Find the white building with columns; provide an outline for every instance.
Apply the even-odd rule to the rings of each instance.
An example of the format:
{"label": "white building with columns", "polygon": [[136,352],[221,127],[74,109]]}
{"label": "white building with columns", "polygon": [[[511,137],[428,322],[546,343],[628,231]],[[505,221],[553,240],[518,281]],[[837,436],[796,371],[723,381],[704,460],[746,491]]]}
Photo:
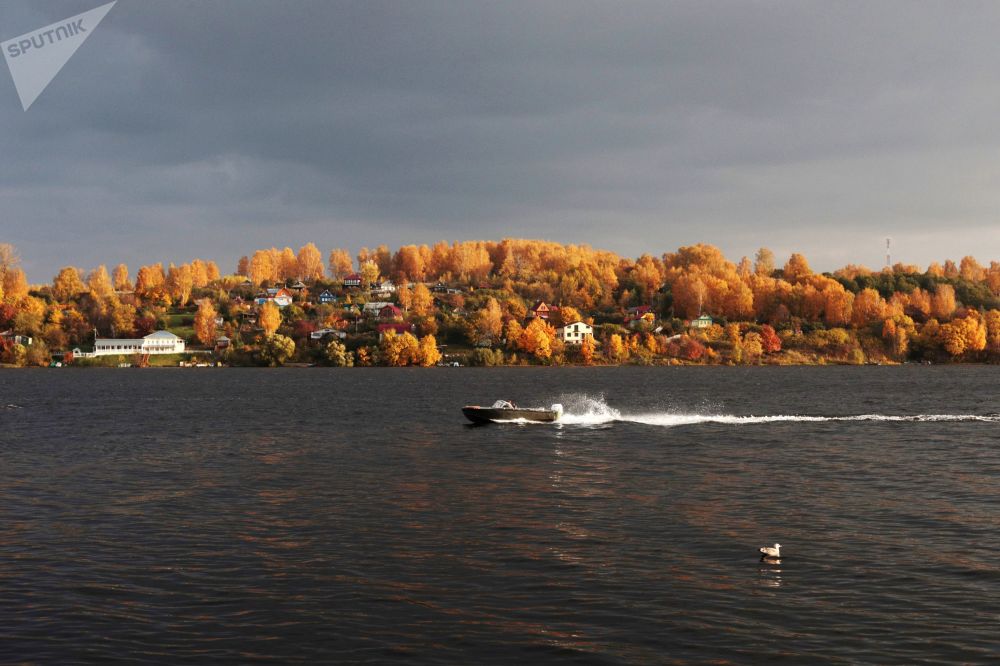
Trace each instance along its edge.
{"label": "white building with columns", "polygon": [[90,354],[74,350],[74,354],[82,357],[116,355],[137,354],[167,354],[182,353],[186,350],[184,340],[169,331],[160,330],[138,339],[99,338],[95,340],[94,351]]}

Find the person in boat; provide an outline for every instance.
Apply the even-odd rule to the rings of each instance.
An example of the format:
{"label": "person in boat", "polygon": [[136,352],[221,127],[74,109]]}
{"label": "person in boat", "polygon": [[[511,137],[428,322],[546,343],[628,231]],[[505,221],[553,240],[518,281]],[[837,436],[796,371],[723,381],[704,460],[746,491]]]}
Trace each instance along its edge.
{"label": "person in boat", "polygon": [[517,406],[511,401],[501,399],[495,402],[492,407],[499,409],[517,409]]}

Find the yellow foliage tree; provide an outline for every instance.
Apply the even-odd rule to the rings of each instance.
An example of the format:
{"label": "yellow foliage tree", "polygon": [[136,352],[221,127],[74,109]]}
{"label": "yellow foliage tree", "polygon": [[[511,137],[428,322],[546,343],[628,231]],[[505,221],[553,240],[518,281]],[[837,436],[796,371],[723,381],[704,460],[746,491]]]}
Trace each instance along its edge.
{"label": "yellow foliage tree", "polygon": [[300,278],[306,280],[322,279],[324,271],[322,254],[314,244],[311,242],[300,248],[297,257],[297,270]]}
{"label": "yellow foliage tree", "polygon": [[273,336],[281,324],[282,320],[280,309],[277,305],[270,301],[267,301],[261,307],[259,313],[259,324],[264,330],[265,336],[269,337]]}
{"label": "yellow foliage tree", "polygon": [[586,335],[579,345],[579,353],[584,365],[591,365],[596,349],[596,344],[593,336]]}
{"label": "yellow foliage tree", "polygon": [[502,337],[503,327],[501,310],[497,300],[490,296],[483,308],[477,312],[473,319],[470,332],[473,344],[486,344],[493,345]]}
{"label": "yellow foliage tree", "polygon": [[341,249],[335,249],[330,252],[328,259],[329,276],[337,280],[341,280],[352,272],[353,266],[351,255],[347,250]]}
{"label": "yellow foliage tree", "polygon": [[361,266],[360,271],[362,286],[367,288],[378,282],[380,273],[378,265],[374,260],[369,260],[362,263]]}
{"label": "yellow foliage tree", "polygon": [[990,351],[1000,351],[1000,310],[989,310],[984,316],[987,333],[987,345]]}
{"label": "yellow foliage tree", "polygon": [[78,269],[74,267],[67,266],[62,268],[55,278],[53,279],[52,292],[57,301],[62,302],[67,302],[75,297],[80,293],[86,290]]}
{"label": "yellow foliage tree", "polygon": [[167,276],[166,283],[168,292],[171,298],[181,306],[185,306],[188,302],[194,285],[194,279],[192,269],[189,264],[184,264],[177,266],[170,264]]}
{"label": "yellow foliage tree", "polygon": [[428,367],[436,365],[441,360],[442,356],[437,347],[436,338],[432,335],[427,335],[420,339],[419,344],[418,362],[420,366]]}
{"label": "yellow foliage tree", "polygon": [[129,273],[127,265],[123,263],[119,263],[115,268],[113,272],[113,285],[116,290],[124,291],[128,291],[132,289],[132,286],[129,280]]}
{"label": "yellow foliage tree", "polygon": [[114,296],[114,288],[105,266],[101,264],[89,274],[87,284],[91,297],[98,301],[105,301]]}
{"label": "yellow foliage tree", "polygon": [[934,293],[931,299],[931,308],[933,316],[939,320],[946,320],[951,318],[956,308],[956,301],[954,288],[950,285],[946,284],[938,284]]}
{"label": "yellow foliage tree", "polygon": [[201,343],[207,346],[214,344],[216,337],[216,324],[217,312],[210,299],[200,299],[198,302],[198,310],[195,317],[194,329],[197,337]]}
{"label": "yellow foliage tree", "polygon": [[395,367],[400,367],[409,365],[420,359],[420,343],[409,331],[397,335],[395,331],[389,330],[384,333],[379,345],[380,356],[383,363],[388,366]]}
{"label": "yellow foliage tree", "polygon": [[762,339],[759,333],[753,332],[748,332],[743,337],[742,346],[744,359],[750,363],[759,361],[763,354],[763,346]]}
{"label": "yellow foliage tree", "polygon": [[629,353],[626,345],[621,335],[617,334],[612,334],[607,341],[606,355],[609,361],[616,363],[621,363],[628,359]]}
{"label": "yellow foliage tree", "polygon": [[266,281],[275,280],[278,269],[272,252],[265,250],[257,250],[252,256],[249,262],[248,271],[248,278],[256,285],[260,285]]}
{"label": "yellow foliage tree", "polygon": [[416,283],[412,291],[411,300],[411,310],[414,315],[421,317],[429,315],[433,309],[433,297],[429,289],[423,283]]}
{"label": "yellow foliage tree", "polygon": [[555,338],[555,330],[541,318],[534,318],[522,332],[518,344],[520,349],[535,356],[538,360],[545,360],[551,357],[553,342]]}
{"label": "yellow foliage tree", "polygon": [[876,290],[869,288],[865,288],[854,298],[853,307],[852,322],[857,327],[865,326],[876,322],[884,318],[886,309],[886,304],[884,300]]}

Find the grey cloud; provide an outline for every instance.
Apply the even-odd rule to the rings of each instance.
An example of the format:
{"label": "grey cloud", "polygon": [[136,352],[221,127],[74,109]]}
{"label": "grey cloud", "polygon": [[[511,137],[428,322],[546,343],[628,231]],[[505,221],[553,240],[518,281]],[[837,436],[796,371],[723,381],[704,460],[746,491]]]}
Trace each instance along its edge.
{"label": "grey cloud", "polygon": [[[12,85],[0,90],[0,204],[4,239],[19,245],[34,280],[48,279],[61,265],[215,258],[229,268],[238,256],[257,247],[315,241],[323,247],[430,242],[442,238],[542,237],[597,245],[635,256],[700,241],[715,243],[734,258],[767,244],[780,253],[803,250],[820,269],[848,262],[880,263],[882,236],[898,237],[899,257],[917,263],[975,252],[984,261],[1000,254],[1000,239],[990,231],[995,214],[997,132],[1000,8],[991,3],[609,2],[142,2],[122,0],[27,114],[20,111]],[[93,1],[0,4],[1,38],[92,8]]]}

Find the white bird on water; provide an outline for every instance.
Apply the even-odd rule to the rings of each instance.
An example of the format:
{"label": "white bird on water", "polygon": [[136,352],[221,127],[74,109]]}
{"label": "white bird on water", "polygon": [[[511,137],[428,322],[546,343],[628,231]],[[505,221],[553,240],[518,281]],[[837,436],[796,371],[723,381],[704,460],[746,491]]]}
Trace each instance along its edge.
{"label": "white bird on water", "polygon": [[762,557],[767,558],[776,558],[780,557],[780,544],[776,543],[772,546],[765,546],[759,548],[759,552],[762,553]]}

